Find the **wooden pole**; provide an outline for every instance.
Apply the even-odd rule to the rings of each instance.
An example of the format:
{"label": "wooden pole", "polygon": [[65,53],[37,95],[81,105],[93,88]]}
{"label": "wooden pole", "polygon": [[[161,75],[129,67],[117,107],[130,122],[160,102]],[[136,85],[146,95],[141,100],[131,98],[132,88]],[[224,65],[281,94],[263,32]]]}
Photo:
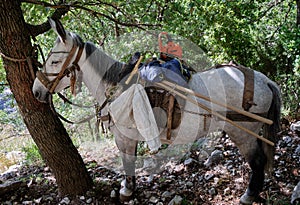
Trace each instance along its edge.
{"label": "wooden pole", "polygon": [[272,146],[274,146],[274,143],[263,137],[258,135],[250,130],[249,130],[242,126],[228,119],[224,116],[220,114],[201,104],[197,101],[187,97],[187,96],[175,90],[174,89],[174,88],[168,86],[168,85],[161,83],[155,83],[159,86],[169,91],[190,102],[196,105],[205,110],[211,114],[223,120],[240,129],[255,137]]}
{"label": "wooden pole", "polygon": [[240,109],[230,105],[223,104],[219,102],[209,98],[209,97],[202,95],[199,93],[192,91],[192,90],[181,86],[168,81],[165,81],[165,80],[161,82],[163,84],[172,87],[173,89],[177,89],[181,91],[185,92],[192,95],[203,99],[207,101],[211,102],[215,104],[229,109],[236,112],[244,115],[251,118],[259,121],[270,125],[273,124],[273,121],[263,117],[257,115]]}
{"label": "wooden pole", "polygon": [[173,95],[170,95],[169,98],[169,102],[167,114],[168,115],[167,118],[167,140],[170,140],[171,138],[172,121],[173,119],[173,113],[175,98]]}
{"label": "wooden pole", "polygon": [[135,73],[136,74],[137,73],[139,65],[141,62],[143,58],[143,56],[140,56],[140,57],[134,68],[131,72],[128,78],[125,82],[126,85],[128,85],[133,77]]}

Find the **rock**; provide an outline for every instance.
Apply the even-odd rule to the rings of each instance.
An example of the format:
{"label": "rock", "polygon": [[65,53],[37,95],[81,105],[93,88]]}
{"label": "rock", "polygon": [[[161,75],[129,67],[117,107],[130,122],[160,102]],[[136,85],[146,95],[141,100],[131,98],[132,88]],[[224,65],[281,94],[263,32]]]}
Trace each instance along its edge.
{"label": "rock", "polygon": [[171,192],[167,191],[163,192],[163,194],[161,196],[164,198],[170,197],[172,194]]}
{"label": "rock", "polygon": [[214,177],[214,174],[205,173],[207,174],[204,175],[204,179],[207,181],[208,181]]}
{"label": "rock", "polygon": [[183,199],[181,196],[177,195],[167,204],[170,205],[180,205]]}
{"label": "rock", "polygon": [[26,186],[26,183],[21,181],[7,181],[3,184],[0,184],[0,195],[4,195],[5,193],[12,192],[20,188],[21,187]]}
{"label": "rock", "polygon": [[152,193],[153,192],[148,191],[144,191],[145,198],[150,198]]}
{"label": "rock", "polygon": [[219,163],[219,161],[220,161],[224,158],[223,153],[222,151],[218,150],[214,150],[211,154],[209,158],[208,158],[204,164],[207,167],[211,166],[211,165]]}
{"label": "rock", "polygon": [[1,179],[5,180],[13,178],[17,176],[17,173],[19,169],[22,166],[18,164],[16,164],[11,166],[5,171],[5,172],[1,174]]}
{"label": "rock", "polygon": [[39,198],[34,200],[35,205],[36,204],[40,204],[42,199],[42,197]]}
{"label": "rock", "polygon": [[186,183],[187,188],[188,187],[192,187],[193,185],[193,183],[189,181],[187,182]]}
{"label": "rock", "polygon": [[159,199],[153,196],[149,199],[150,204],[151,203],[157,204],[159,200]]}
{"label": "rock", "polygon": [[35,203],[32,201],[23,201],[22,204],[25,205],[31,205]]}
{"label": "rock", "polygon": [[297,202],[300,202],[300,180],[294,189],[291,197],[291,204],[297,204]]}
{"label": "rock", "polygon": [[70,199],[67,197],[63,198],[59,203],[60,204],[70,204]]}
{"label": "rock", "polygon": [[114,190],[112,190],[110,196],[111,198],[115,198],[116,196],[116,191]]}
{"label": "rock", "polygon": [[215,185],[219,184],[220,180],[220,178],[216,177],[214,177],[214,184],[217,184]]}
{"label": "rock", "polygon": [[92,200],[94,199],[90,198],[86,200],[87,205],[88,204],[92,203]]}
{"label": "rock", "polygon": [[292,138],[289,136],[284,136],[282,139],[287,145],[292,142]]}
{"label": "rock", "polygon": [[300,155],[300,145],[298,145],[295,151],[296,156],[297,155]]}
{"label": "rock", "polygon": [[296,122],[291,124],[290,129],[293,131],[300,131],[300,121],[298,121]]}
{"label": "rock", "polygon": [[126,204],[130,205],[134,205],[135,203],[135,201],[133,200],[131,200]]}
{"label": "rock", "polygon": [[207,192],[212,196],[216,195],[216,191],[215,188],[212,188]]}
{"label": "rock", "polygon": [[11,161],[14,162],[19,162],[25,159],[25,154],[24,152],[16,151],[10,151],[12,152],[8,152],[6,155],[6,158]]}
{"label": "rock", "polygon": [[187,166],[193,163],[194,160],[191,158],[189,158],[184,161],[184,165]]}
{"label": "rock", "polygon": [[229,195],[231,191],[229,187],[225,188],[227,189],[224,189],[223,193],[224,191],[224,195]]}
{"label": "rock", "polygon": [[51,196],[50,196],[46,198],[45,201],[53,201],[55,199]]}

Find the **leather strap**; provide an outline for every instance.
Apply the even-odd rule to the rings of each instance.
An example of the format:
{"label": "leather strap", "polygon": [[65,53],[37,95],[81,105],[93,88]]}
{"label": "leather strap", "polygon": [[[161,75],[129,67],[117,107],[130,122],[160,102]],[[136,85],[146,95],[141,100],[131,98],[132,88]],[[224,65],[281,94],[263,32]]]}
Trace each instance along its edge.
{"label": "leather strap", "polygon": [[241,71],[244,75],[244,84],[243,99],[242,106],[245,111],[249,111],[249,110],[253,105],[256,106],[253,99],[254,93],[254,70],[253,70],[249,68],[238,64],[231,61],[229,64],[220,64],[215,66],[215,68],[221,68],[225,66],[230,66],[235,68]]}

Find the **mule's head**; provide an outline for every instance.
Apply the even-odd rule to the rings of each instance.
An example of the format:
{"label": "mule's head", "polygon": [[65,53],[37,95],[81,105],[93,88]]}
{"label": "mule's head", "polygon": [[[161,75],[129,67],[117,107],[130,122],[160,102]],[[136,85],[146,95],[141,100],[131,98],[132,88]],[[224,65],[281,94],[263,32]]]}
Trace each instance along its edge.
{"label": "mule's head", "polygon": [[78,62],[81,56],[82,51],[84,43],[82,41],[80,37],[73,33],[66,32],[64,28],[60,22],[49,19],[50,24],[53,30],[57,33],[58,37],[56,41],[54,46],[49,54],[45,63],[43,66],[43,71],[38,71],[33,86],[32,90],[34,95],[39,101],[44,102],[48,102],[50,94],[57,92],[59,92],[69,86],[72,87],[76,79],[76,73],[79,69]]}

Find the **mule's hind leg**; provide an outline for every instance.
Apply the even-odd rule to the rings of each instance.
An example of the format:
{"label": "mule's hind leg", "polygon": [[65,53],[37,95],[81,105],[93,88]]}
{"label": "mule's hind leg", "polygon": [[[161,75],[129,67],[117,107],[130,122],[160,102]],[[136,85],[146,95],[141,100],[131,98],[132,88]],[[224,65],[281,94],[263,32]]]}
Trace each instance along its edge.
{"label": "mule's hind leg", "polygon": [[130,139],[124,136],[117,136],[116,139],[116,143],[120,151],[121,156],[125,173],[125,178],[122,182],[121,184],[120,195],[120,200],[122,201],[126,201],[130,199],[135,189],[135,182],[136,184],[135,177],[135,163],[136,159],[137,145],[138,141]]}
{"label": "mule's hind leg", "polygon": [[265,176],[264,172],[264,168],[267,160],[262,148],[261,143],[258,139],[256,148],[254,149],[252,153],[248,154],[247,159],[252,171],[252,172],[247,190],[243,195],[240,200],[241,204],[252,204],[255,200],[259,198],[259,195],[263,188],[264,182],[264,176]]}

